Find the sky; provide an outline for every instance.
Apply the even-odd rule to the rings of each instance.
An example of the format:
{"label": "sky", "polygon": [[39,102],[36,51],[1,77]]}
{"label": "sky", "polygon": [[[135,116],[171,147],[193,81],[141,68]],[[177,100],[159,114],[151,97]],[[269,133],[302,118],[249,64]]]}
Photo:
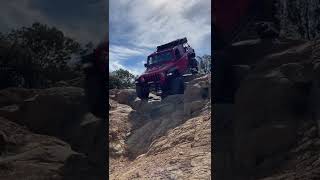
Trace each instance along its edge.
{"label": "sky", "polygon": [[179,38],[187,37],[189,44],[195,49],[196,55],[202,56],[206,54],[211,55],[211,0],[128,0],[109,0],[109,71],[113,71],[120,68],[124,68],[136,75],[141,74],[145,69],[143,65],[146,61],[147,56],[153,52],[157,45],[163,44]]}
{"label": "sky", "polygon": [[108,36],[108,0],[50,0],[52,1],[44,0],[8,0],[0,2],[0,32],[5,33],[14,28],[18,28],[24,26],[29,26],[36,21],[50,26],[54,26],[63,31],[66,35],[75,39],[79,42],[84,44],[90,42],[96,44]]}

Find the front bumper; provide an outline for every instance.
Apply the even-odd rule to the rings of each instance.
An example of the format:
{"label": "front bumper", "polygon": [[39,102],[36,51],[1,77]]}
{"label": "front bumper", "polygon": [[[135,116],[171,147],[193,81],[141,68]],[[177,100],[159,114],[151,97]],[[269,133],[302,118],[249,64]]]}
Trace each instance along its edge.
{"label": "front bumper", "polygon": [[136,85],[145,86],[149,87],[149,91],[152,92],[156,93],[157,95],[162,93],[162,92],[165,87],[160,81],[152,81],[141,83],[137,81],[136,82],[135,81]]}

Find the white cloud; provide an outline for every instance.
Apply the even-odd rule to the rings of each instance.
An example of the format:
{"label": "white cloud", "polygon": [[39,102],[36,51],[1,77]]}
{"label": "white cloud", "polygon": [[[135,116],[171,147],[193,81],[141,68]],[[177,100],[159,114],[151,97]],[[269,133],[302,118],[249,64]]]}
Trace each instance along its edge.
{"label": "white cloud", "polygon": [[[140,49],[149,48],[155,49],[156,46],[176,39],[178,38],[187,37],[190,45],[195,48],[196,53],[200,55],[206,54],[210,54],[211,44],[211,0],[179,0],[175,1],[165,0],[148,1],[142,0],[119,0],[112,0],[110,3],[110,31],[109,35],[111,46],[114,42],[130,49]],[[117,60],[128,58],[130,58],[130,53],[118,54],[112,54],[113,48],[110,47],[110,59],[112,64],[112,58],[116,58],[118,63],[125,67],[125,63]],[[145,58],[149,54],[144,54]],[[142,53],[138,55],[144,55]]]}
{"label": "white cloud", "polygon": [[131,68],[128,68],[123,65],[118,61],[112,61],[111,63],[110,61],[109,68],[109,72],[111,72],[121,68],[121,69],[125,69],[129,71],[131,73],[135,75],[139,75],[143,73],[144,72],[144,68],[142,65],[141,67],[139,66]]}
{"label": "white cloud", "polygon": [[144,66],[139,67],[141,66],[130,68],[128,68],[123,65],[123,61],[130,60],[130,58],[139,56],[143,57],[147,55],[147,51],[143,49],[135,48],[131,49],[123,46],[114,45],[110,45],[109,48],[109,65],[110,71],[113,71],[120,68],[129,70],[132,73],[136,75],[141,74],[144,70]]}
{"label": "white cloud", "polygon": [[133,48],[123,47],[125,46],[114,45],[110,45],[109,48],[109,57],[112,59],[119,60],[123,60],[129,57],[134,56],[144,55],[147,52],[143,49]]}
{"label": "white cloud", "polygon": [[[110,10],[111,16],[115,11],[120,12],[125,11],[125,15],[117,16],[115,20],[111,18],[111,26],[114,22],[118,22],[121,28],[121,24],[129,24],[134,26],[127,36],[129,36],[129,42],[135,46],[152,48],[156,45],[186,36],[191,44],[197,49],[201,50],[202,46],[211,46],[211,40],[207,37],[211,35],[211,0],[182,0],[178,1],[160,0],[154,1],[136,0],[131,2],[130,6],[125,6],[123,2],[114,9],[111,3]],[[111,32],[110,36],[119,36],[122,34],[111,34],[114,32]],[[208,13],[206,15],[202,12]],[[201,16],[197,15],[201,13]],[[192,18],[193,16],[198,18]]]}

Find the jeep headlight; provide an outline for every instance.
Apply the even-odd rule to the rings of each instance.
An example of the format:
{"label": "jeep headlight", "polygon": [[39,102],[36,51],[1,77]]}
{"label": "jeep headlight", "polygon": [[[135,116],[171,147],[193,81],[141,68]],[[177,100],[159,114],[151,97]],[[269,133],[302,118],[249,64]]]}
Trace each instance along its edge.
{"label": "jeep headlight", "polygon": [[173,75],[173,72],[169,72],[168,71],[167,76],[169,76]]}
{"label": "jeep headlight", "polygon": [[166,74],[168,76],[172,76],[174,73],[175,69],[173,68],[174,69],[169,69]]}

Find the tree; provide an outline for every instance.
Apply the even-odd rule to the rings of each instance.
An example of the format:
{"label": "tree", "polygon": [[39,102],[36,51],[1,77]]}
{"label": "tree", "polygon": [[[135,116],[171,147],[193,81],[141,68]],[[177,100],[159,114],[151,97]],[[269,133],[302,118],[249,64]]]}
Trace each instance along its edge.
{"label": "tree", "polygon": [[10,67],[18,74],[20,74],[24,79],[26,83],[26,87],[35,88],[42,85],[39,85],[40,82],[48,80],[53,82],[61,80],[65,80],[71,77],[72,71],[67,65],[67,62],[71,59],[71,55],[80,52],[81,48],[79,43],[63,34],[63,32],[54,27],[49,27],[46,25],[38,23],[34,23],[29,27],[24,27],[13,30],[8,35],[1,35],[8,45],[5,55],[1,54],[0,62],[3,66]]}
{"label": "tree", "polygon": [[68,60],[70,60],[72,53],[76,53],[80,51],[80,44],[68,37],[64,36],[63,32],[59,30],[54,27],[49,27],[46,25],[38,23],[34,23],[31,27],[23,27],[17,30],[13,30],[9,33],[8,38],[11,42],[19,44],[21,46],[29,48],[32,51],[40,66],[44,68],[54,65],[58,67],[61,66],[65,66]]}
{"label": "tree", "polygon": [[121,80],[117,77],[111,73],[109,73],[109,89],[121,89],[122,87]]}
{"label": "tree", "polygon": [[211,56],[209,55],[204,55],[202,58],[204,62],[204,72],[207,73],[211,72]]}
{"label": "tree", "polygon": [[198,56],[197,57],[197,58],[199,62],[199,68],[200,72],[206,74],[211,72],[211,56],[209,55],[203,55],[202,57]]}
{"label": "tree", "polygon": [[134,84],[135,76],[128,71],[123,69],[119,69],[110,73],[109,74],[109,89],[113,89],[116,88],[121,89],[126,88],[130,88],[134,87]]}

